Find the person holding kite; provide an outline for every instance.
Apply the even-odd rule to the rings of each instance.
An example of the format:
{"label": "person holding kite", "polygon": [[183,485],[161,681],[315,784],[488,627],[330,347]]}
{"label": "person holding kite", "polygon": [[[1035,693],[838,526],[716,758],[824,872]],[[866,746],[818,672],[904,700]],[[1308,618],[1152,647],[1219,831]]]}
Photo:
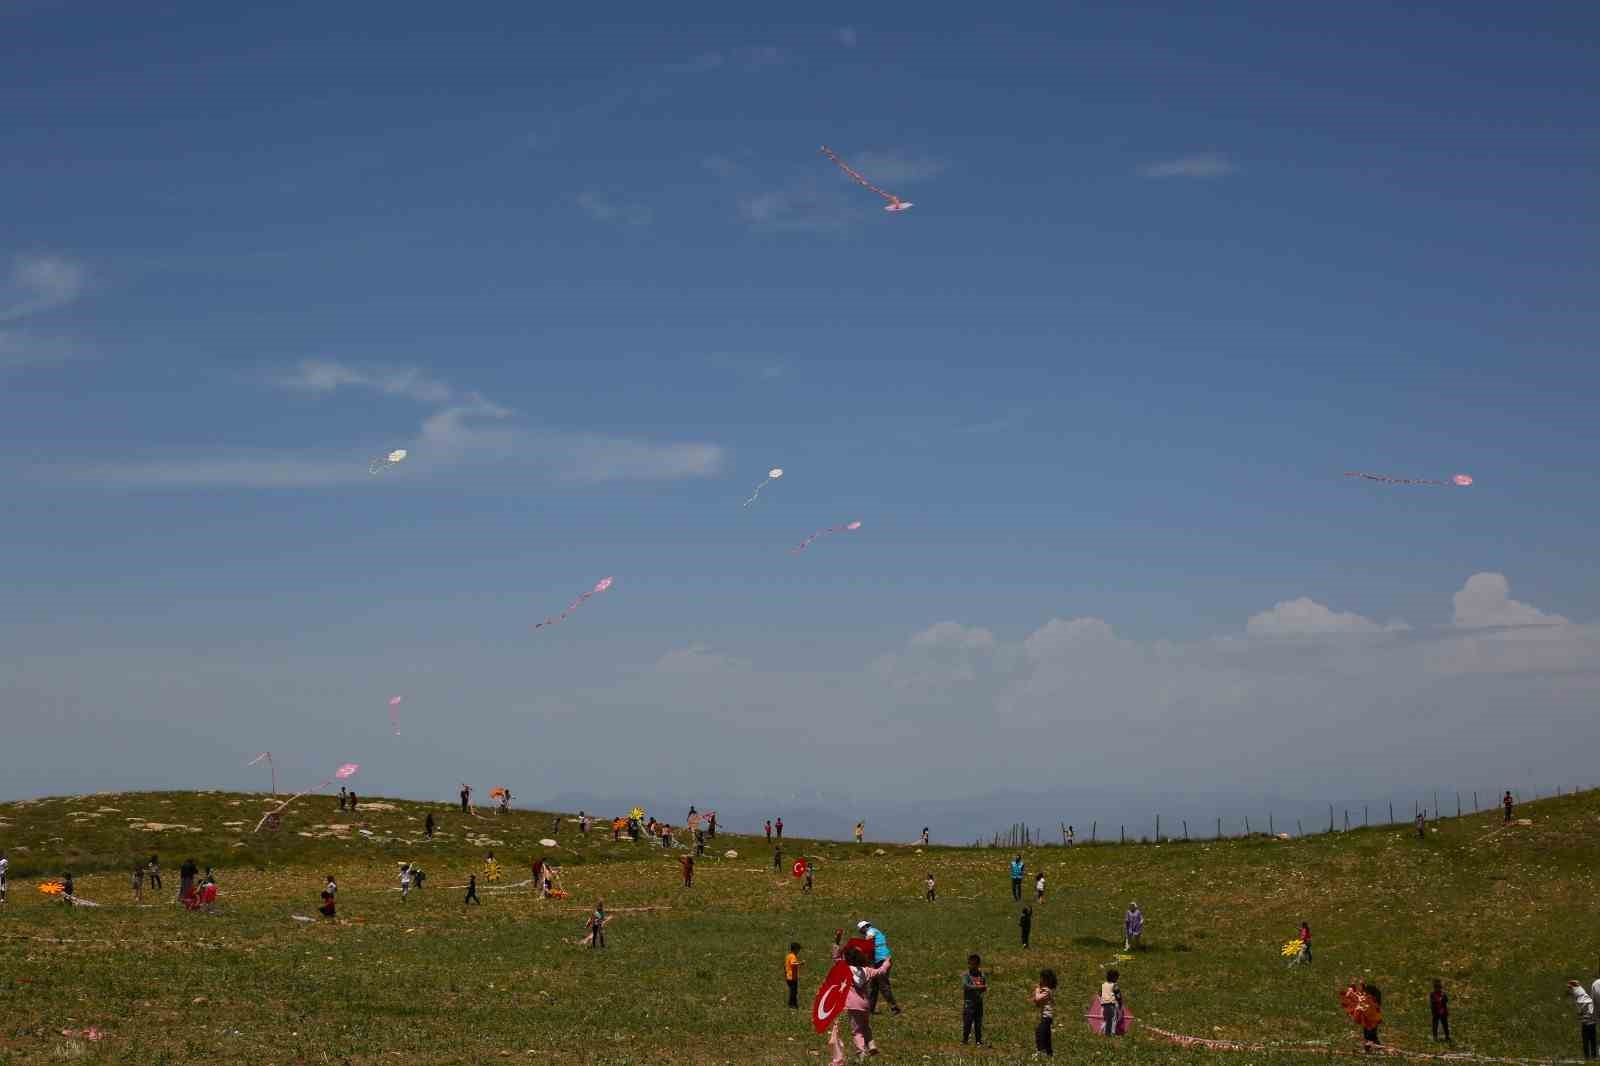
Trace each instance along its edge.
{"label": "person holding kite", "polygon": [[892,954],[885,935],[868,921],[858,921],[858,930],[872,945],[872,961],[878,969],[871,983],[869,1009],[875,1013],[880,994],[889,1003],[892,1014],[898,1015],[902,1012],[894,996],[891,984]]}
{"label": "person holding kite", "polygon": [[[845,958],[850,968],[850,984],[844,1007],[850,1018],[852,1040],[860,1058],[879,1054],[872,1030],[871,1017],[879,981],[887,977],[890,966],[887,958],[880,964],[874,967],[858,949],[851,948],[846,951]],[[901,1013],[896,1005],[893,1013]]]}
{"label": "person holding kite", "polygon": [[1364,1043],[1371,1045],[1381,1044],[1378,1028],[1382,1024],[1381,993],[1376,986],[1356,977],[1340,996],[1341,1005],[1349,1017],[1362,1029]]}

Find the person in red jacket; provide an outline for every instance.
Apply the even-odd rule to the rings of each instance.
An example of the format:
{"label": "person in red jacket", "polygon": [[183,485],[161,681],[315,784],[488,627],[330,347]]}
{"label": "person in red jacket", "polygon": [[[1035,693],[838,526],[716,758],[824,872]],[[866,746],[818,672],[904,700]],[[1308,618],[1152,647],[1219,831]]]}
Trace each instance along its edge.
{"label": "person in red jacket", "polygon": [[1442,1028],[1443,1038],[1447,1043],[1451,1040],[1449,1028],[1449,997],[1443,989],[1441,980],[1435,979],[1429,999],[1432,1022],[1432,1034],[1435,1041],[1439,1040]]}

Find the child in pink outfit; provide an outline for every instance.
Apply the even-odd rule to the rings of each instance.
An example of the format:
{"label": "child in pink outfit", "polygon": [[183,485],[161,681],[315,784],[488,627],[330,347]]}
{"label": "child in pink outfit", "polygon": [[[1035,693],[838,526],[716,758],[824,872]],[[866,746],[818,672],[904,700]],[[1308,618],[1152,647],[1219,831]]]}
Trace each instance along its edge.
{"label": "child in pink outfit", "polygon": [[853,1040],[859,1059],[879,1053],[871,1028],[871,1005],[869,997],[872,982],[889,970],[888,961],[876,967],[868,965],[868,960],[858,951],[852,950],[845,953],[851,968],[852,982],[845,1001],[845,1010],[849,1014]]}

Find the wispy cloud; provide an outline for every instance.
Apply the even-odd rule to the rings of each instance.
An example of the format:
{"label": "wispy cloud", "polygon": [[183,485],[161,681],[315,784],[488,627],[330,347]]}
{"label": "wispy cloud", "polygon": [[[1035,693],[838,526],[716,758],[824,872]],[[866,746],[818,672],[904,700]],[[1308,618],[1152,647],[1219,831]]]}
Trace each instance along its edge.
{"label": "wispy cloud", "polygon": [[756,73],[786,64],[788,57],[780,48],[772,45],[749,45],[735,48],[730,51],[709,50],[684,61],[668,64],[665,68],[668,73],[681,74],[705,74],[727,67],[750,73]]}
{"label": "wispy cloud", "polygon": [[757,72],[782,65],[787,61],[786,55],[776,46],[768,45],[745,46],[734,51],[734,61],[746,72]]}
{"label": "wispy cloud", "polygon": [[856,28],[852,26],[847,26],[836,29],[835,34],[836,40],[842,45],[847,48],[853,48],[857,46],[859,38]]}
{"label": "wispy cloud", "polygon": [[577,205],[594,220],[607,224],[625,227],[638,227],[650,225],[654,214],[648,206],[640,203],[615,200],[595,191],[585,191],[577,197]]}
{"label": "wispy cloud", "polygon": [[0,371],[11,370],[27,366],[56,365],[67,361],[73,357],[77,350],[75,345],[61,337],[39,337],[24,333],[11,331],[0,331]]}
{"label": "wispy cloud", "polygon": [[1136,169],[1141,177],[1161,179],[1172,178],[1214,179],[1238,173],[1239,167],[1224,155],[1213,153],[1201,153],[1145,164]]}
{"label": "wispy cloud", "polygon": [[725,62],[725,56],[719,51],[707,51],[685,61],[668,65],[666,69],[671,73],[680,73],[689,74],[709,72],[721,68]]}
{"label": "wispy cloud", "polygon": [[[407,441],[385,441],[374,453],[403,444],[412,455],[395,477],[466,476],[475,470],[514,471],[520,476],[556,482],[585,483],[636,480],[671,480],[709,476],[720,471],[725,455],[720,445],[704,442],[674,442],[527,425],[511,410],[472,391],[458,389],[415,368],[372,368],[325,360],[306,361],[271,380],[280,388],[324,394],[352,388],[436,406]],[[116,462],[87,463],[52,473],[75,480],[135,488],[221,487],[307,489],[369,482],[368,453],[341,448],[285,450],[223,451],[200,455],[170,453]]]}
{"label": "wispy cloud", "polygon": [[776,356],[761,354],[745,354],[717,353],[706,357],[706,361],[709,365],[729,372],[741,378],[769,381],[777,379],[787,372],[788,366],[786,361]]}
{"label": "wispy cloud", "polygon": [[61,255],[46,254],[42,255],[19,255],[13,260],[8,279],[0,288],[0,322],[12,321],[68,305],[75,301],[82,292],[87,279],[87,271],[81,263]]}

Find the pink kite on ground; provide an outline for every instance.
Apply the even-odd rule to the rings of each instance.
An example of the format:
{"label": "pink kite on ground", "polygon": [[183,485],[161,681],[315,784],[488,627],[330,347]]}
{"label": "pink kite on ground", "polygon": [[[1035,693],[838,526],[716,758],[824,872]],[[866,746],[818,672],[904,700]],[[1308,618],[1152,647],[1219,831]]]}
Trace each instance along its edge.
{"label": "pink kite on ground", "polygon": [[[1091,1032],[1098,1035],[1105,1035],[1105,1023],[1102,1003],[1096,994],[1091,999],[1085,1018]],[[1114,1035],[1120,1036],[1128,1034],[1130,1024],[1134,1017],[1125,1004],[1117,1007],[1116,1018],[1114,1025]]]}
{"label": "pink kite on ground", "polygon": [[898,197],[874,185],[858,172],[847,165],[839,156],[826,146],[822,146],[820,150],[853,180],[889,201],[883,210],[896,213],[905,211],[913,206],[912,202],[902,200]]}
{"label": "pink kite on ground", "polygon": [[1343,473],[1345,477],[1363,479],[1387,484],[1404,485],[1424,485],[1450,487],[1470,487],[1475,481],[1469,474],[1455,474],[1448,480],[1399,478],[1368,472],[1351,471]]}
{"label": "pink kite on ground", "polygon": [[574,599],[560,615],[555,617],[548,617],[533,627],[536,629],[557,624],[565,619],[593,596],[608,590],[613,584],[615,578],[608,576],[600,581],[589,591]]}
{"label": "pink kite on ground", "polygon": [[822,537],[839,532],[854,532],[859,530],[863,524],[859,519],[848,523],[820,530],[807,537],[790,551],[796,555],[803,551],[813,542]]}

